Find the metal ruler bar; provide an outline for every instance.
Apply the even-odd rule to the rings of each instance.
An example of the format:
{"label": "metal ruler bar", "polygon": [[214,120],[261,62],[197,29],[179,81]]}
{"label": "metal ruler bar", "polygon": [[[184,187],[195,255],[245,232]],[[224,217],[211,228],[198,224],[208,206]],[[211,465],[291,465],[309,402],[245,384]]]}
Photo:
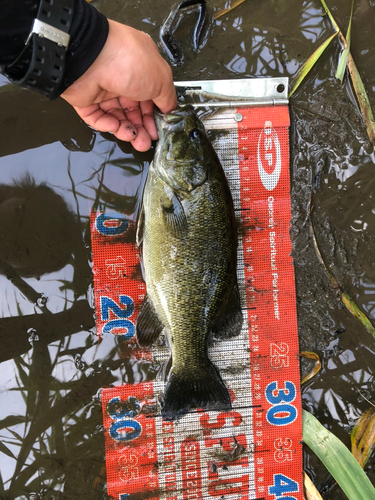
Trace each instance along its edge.
{"label": "metal ruler bar", "polygon": [[198,103],[193,103],[191,104],[193,108],[214,107],[225,107],[229,108],[246,107],[260,107],[275,106],[288,105],[288,99],[272,99],[270,100],[245,100],[217,101],[219,102],[210,101]]}

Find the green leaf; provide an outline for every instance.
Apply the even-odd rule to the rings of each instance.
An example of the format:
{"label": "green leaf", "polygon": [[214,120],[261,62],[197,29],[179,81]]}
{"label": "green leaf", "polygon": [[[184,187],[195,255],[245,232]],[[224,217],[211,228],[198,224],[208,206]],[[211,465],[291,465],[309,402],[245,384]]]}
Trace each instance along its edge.
{"label": "green leaf", "polygon": [[[351,54],[348,50],[347,59],[347,63],[351,79],[356,96],[365,124],[367,133],[370,140],[375,148],[375,122],[370,103],[362,80],[358,70]],[[341,41],[345,47],[347,42],[340,29],[328,8],[324,0],[321,0],[322,5],[330,19],[334,27],[339,33]]]}
{"label": "green leaf", "polygon": [[358,318],[365,327],[367,331],[373,335],[375,338],[375,328],[367,317],[350,298],[347,294],[343,293],[341,297],[342,300],[344,304],[348,310],[354,317]]}
{"label": "green leaf", "polygon": [[302,82],[317,62],[334,37],[337,35],[338,31],[337,31],[321,44],[303,65],[299,72],[291,90],[289,94],[289,99],[293,95]]}
{"label": "green leaf", "polygon": [[347,61],[350,49],[348,45],[343,51],[341,54],[337,70],[335,76],[336,78],[340,80],[341,83],[343,83],[343,79],[347,63]]}
{"label": "green leaf", "polygon": [[337,70],[335,75],[341,82],[342,84],[345,71],[350,50],[351,36],[351,29],[353,9],[354,0],[352,0],[352,4],[349,22],[348,28],[346,36],[346,46],[341,54]]}
{"label": "green leaf", "polygon": [[358,102],[365,124],[367,133],[370,140],[375,147],[375,122],[370,103],[362,80],[353,58],[349,52],[348,59],[348,67],[353,86]]}
{"label": "green leaf", "polygon": [[336,31],[339,31],[339,27],[336,22],[326,4],[324,0],[321,0],[321,3],[326,13],[330,19]]}
{"label": "green leaf", "polygon": [[307,411],[303,410],[302,418],[303,428],[303,440],[308,447],[316,454],[337,482],[347,496],[349,500],[374,500],[375,496],[375,490],[370,481],[354,457],[343,443],[335,436],[319,423],[317,419]]}

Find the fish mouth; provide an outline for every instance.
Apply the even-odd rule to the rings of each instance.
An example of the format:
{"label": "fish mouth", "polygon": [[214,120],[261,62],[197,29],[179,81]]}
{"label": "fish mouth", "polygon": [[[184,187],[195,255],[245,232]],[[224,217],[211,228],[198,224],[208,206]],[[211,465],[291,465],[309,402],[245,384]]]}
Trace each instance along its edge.
{"label": "fish mouth", "polygon": [[179,129],[183,129],[184,124],[185,120],[190,114],[194,112],[192,106],[185,106],[167,113],[162,113],[159,109],[155,109],[154,115],[157,128],[159,132],[166,130]]}

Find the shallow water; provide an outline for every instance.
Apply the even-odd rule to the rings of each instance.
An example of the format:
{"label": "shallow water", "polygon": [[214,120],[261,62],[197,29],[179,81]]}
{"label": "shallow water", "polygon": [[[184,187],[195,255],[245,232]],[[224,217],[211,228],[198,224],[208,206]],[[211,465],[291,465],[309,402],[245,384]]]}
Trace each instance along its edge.
{"label": "shallow water", "polygon": [[[109,384],[153,377],[153,369],[146,362],[133,365],[124,359],[111,336],[97,343],[94,327],[88,215],[93,207],[119,209],[135,219],[139,208],[139,197],[153,152],[137,153],[129,145],[116,143],[111,136],[98,134],[84,125],[67,104],[60,100],[51,103],[33,92],[12,87],[0,79],[1,124],[0,153],[1,182],[0,191],[0,245],[1,341],[1,383],[0,394],[1,475],[7,494],[0,489],[0,499],[105,498],[104,444],[99,389]],[[313,230],[327,267],[344,290],[375,323],[375,247],[374,151],[368,140],[360,113],[347,79],[342,87],[334,78],[339,51],[338,41],[329,47],[316,67],[291,100],[292,239],[297,285],[299,334],[301,350],[316,351],[322,358],[323,370],[303,387],[304,405],[349,446],[351,429],[359,415],[375,400],[374,338],[347,312],[318,258],[311,234],[308,210],[310,199]],[[198,54],[192,50],[190,42],[194,16],[182,20],[177,35],[185,50],[185,65],[173,68],[175,80],[289,76],[292,80],[307,57],[334,31],[317,1],[276,1],[254,2],[249,0],[211,24],[206,44]],[[375,3],[371,0],[356,1],[352,30],[352,53],[361,73],[374,110],[375,106],[375,56],[372,49],[375,24]],[[147,32],[157,41],[159,28],[174,3],[130,2],[95,0],[95,5],[109,17]],[[345,498],[315,457],[306,450],[305,465],[326,500]],[[346,30],[351,1],[328,2],[339,24]],[[12,273],[4,264],[10,247],[12,251]],[[373,457],[365,469],[374,482]],[[223,8],[225,3],[214,0],[211,11]],[[24,186],[29,175],[36,186]],[[33,202],[23,203],[26,190]],[[23,187],[9,188],[24,179]]]}

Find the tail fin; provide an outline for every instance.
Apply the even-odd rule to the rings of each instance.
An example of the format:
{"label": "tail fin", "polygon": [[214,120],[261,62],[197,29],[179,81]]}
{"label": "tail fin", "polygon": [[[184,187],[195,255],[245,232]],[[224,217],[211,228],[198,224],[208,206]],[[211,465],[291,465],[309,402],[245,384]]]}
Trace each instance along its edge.
{"label": "tail fin", "polygon": [[172,367],[165,389],[162,404],[162,416],[164,420],[174,420],[180,418],[190,410],[197,408],[204,408],[205,410],[228,411],[231,409],[231,402],[229,394],[219,374],[211,362],[208,361],[208,364],[193,371],[182,371],[178,372]]}

